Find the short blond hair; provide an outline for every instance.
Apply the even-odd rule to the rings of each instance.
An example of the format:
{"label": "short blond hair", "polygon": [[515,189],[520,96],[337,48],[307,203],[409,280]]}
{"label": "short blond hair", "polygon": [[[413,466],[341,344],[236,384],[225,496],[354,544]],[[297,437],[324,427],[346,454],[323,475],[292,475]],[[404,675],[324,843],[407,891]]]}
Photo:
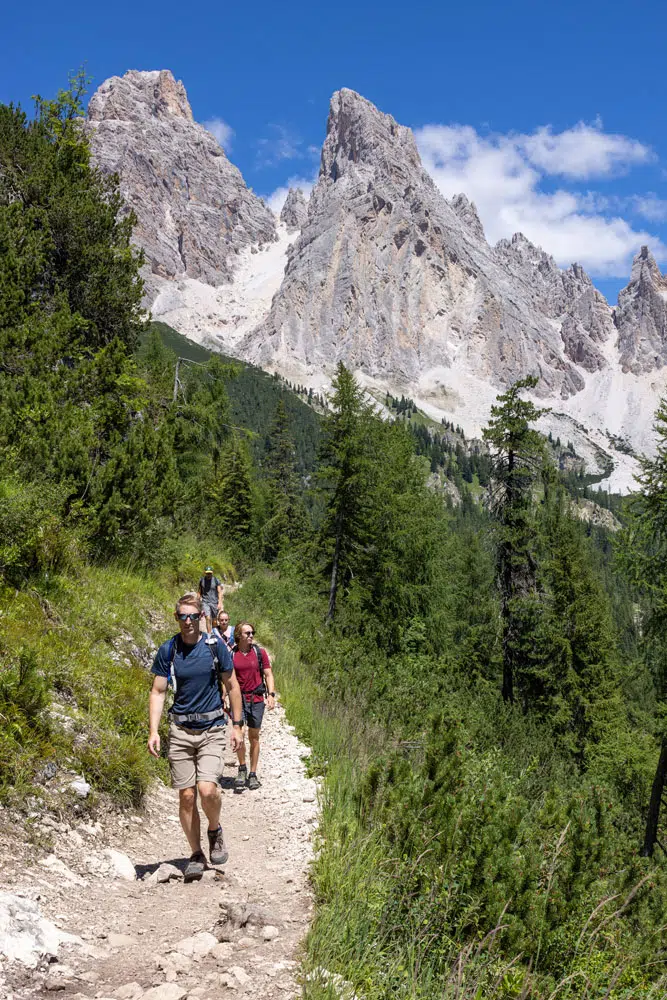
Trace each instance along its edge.
{"label": "short blond hair", "polygon": [[191,591],[183,594],[177,601],[175,607],[175,612],[178,614],[182,605],[186,604],[195,606],[200,613],[202,609],[202,603],[201,596],[195,592]]}

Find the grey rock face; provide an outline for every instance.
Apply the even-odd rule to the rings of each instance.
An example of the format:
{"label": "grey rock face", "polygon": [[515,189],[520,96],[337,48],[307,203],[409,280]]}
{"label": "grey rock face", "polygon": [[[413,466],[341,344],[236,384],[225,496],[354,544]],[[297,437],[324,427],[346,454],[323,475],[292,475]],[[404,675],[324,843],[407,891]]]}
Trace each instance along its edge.
{"label": "grey rock face", "polygon": [[231,280],[238,251],[254,243],[265,243],[276,238],[275,219],[266,205],[248,190],[238,169],[232,165],[214,137],[194,120],[183,84],[165,70],[149,72],[128,71],[123,77],[113,77],[103,82],[91,99],[88,110],[88,124],[94,161],[105,171],[120,173],[121,190],[129,207],[135,211],[138,221],[134,235],[136,243],[144,249],[147,262],[145,270],[149,296],[162,279],[187,275],[215,286]]}
{"label": "grey rock face", "polygon": [[280,214],[280,221],[286,224],[288,232],[292,232],[300,230],[306,222],[308,211],[308,206],[303,191],[299,188],[290,188],[287,197]]}
{"label": "grey rock face", "polygon": [[592,369],[605,363],[596,346],[612,332],[611,312],[580,267],[561,273],[551,258],[519,235],[492,248],[486,242],[475,208],[463,195],[446,202],[422,166],[412,132],[351,90],[340,90],[332,98],[318,181],[311,195],[306,222],[291,249],[283,282],[265,323],[246,339],[243,350],[262,364],[277,358],[328,368],[340,360],[371,375],[413,380],[427,369],[455,364],[497,386],[528,374],[539,375],[541,392],[567,397],[585,385],[581,367]]}
{"label": "grey rock face", "polygon": [[645,245],[634,259],[629,285],[619,293],[615,319],[618,330],[618,346],[623,370],[639,374],[663,367],[667,361],[667,276],[662,276],[654,257]]}

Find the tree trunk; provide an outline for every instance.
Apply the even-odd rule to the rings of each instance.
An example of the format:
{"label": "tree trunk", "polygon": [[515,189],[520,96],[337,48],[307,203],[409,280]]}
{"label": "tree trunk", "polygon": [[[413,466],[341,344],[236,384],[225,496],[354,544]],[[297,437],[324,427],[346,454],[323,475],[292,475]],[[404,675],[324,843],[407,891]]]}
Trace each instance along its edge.
{"label": "tree trunk", "polygon": [[336,526],[336,535],[330,586],[329,603],[327,614],[325,620],[325,624],[330,625],[333,621],[335,613],[337,593],[339,565],[343,523],[343,517],[342,510],[340,510],[337,517]]}
{"label": "tree trunk", "polygon": [[653,783],[646,824],[644,842],[640,853],[642,857],[652,857],[655,843],[658,843],[658,825],[661,802],[667,774],[667,737],[663,737],[659,759]]}

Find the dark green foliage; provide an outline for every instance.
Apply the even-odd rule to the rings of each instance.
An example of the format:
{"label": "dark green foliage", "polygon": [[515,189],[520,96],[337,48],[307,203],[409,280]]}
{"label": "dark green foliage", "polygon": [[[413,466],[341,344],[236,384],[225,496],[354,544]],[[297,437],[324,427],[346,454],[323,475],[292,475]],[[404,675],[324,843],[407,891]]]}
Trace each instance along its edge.
{"label": "dark green foliage", "polygon": [[368,532],[367,511],[370,501],[369,492],[371,488],[368,438],[371,416],[371,407],[364,399],[363,393],[353,377],[343,364],[339,363],[332,383],[331,410],[326,419],[318,473],[319,488],[326,498],[326,509],[320,533],[320,546],[326,556],[329,579],[329,602],[326,619],[330,624],[334,619],[339,587],[346,587],[353,578],[363,558]]}
{"label": "dark green foliage", "polygon": [[533,494],[545,456],[542,439],[530,425],[542,413],[532,403],[522,400],[519,394],[523,389],[536,387],[537,379],[531,377],[517,382],[498,399],[483,437],[492,449],[493,461],[493,479],[490,497],[490,509],[497,525],[496,556],[497,580],[501,598],[503,669],[502,695],[508,702],[515,701],[515,687],[525,708],[536,697],[533,681],[542,668],[540,647],[535,644],[539,619],[539,600],[536,587],[537,569],[537,540]]}
{"label": "dark green foliage", "polygon": [[309,534],[309,521],[303,498],[303,485],[297,474],[295,449],[290,433],[289,420],[283,399],[279,399],[273,424],[270,431],[264,467],[267,487],[266,520],[262,529],[264,557],[269,561],[275,560],[279,554],[287,549],[291,549]]}

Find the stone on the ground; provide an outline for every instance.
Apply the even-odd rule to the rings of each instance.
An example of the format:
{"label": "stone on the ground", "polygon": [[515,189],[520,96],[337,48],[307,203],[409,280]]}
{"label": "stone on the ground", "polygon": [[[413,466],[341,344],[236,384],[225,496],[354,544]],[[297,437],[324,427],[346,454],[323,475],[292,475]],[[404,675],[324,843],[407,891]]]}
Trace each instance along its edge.
{"label": "stone on the ground", "polygon": [[166,954],[157,956],[156,961],[157,968],[164,970],[166,974],[173,972],[180,974],[184,974],[190,971],[192,964],[191,958],[177,951],[171,951]]}
{"label": "stone on the ground", "polygon": [[42,957],[56,957],[62,936],[54,924],[42,917],[39,907],[35,901],[5,892],[0,892],[0,955],[11,960],[17,960],[33,969]]}
{"label": "stone on the ground", "polygon": [[309,792],[303,795],[303,803],[311,803],[316,801],[316,797],[315,793]]}
{"label": "stone on the ground", "polygon": [[184,876],[182,871],[174,865],[167,863],[161,863],[155,874],[157,883],[165,883],[172,879],[183,879]]}
{"label": "stone on the ground", "polygon": [[82,777],[78,777],[70,783],[70,787],[80,798],[86,798],[89,794],[91,790],[90,784]]}
{"label": "stone on the ground", "polygon": [[248,985],[251,981],[251,976],[241,967],[235,966],[230,968],[229,972],[233,975],[239,985],[244,986]]}
{"label": "stone on the ground", "polygon": [[117,989],[114,994],[114,998],[117,1000],[136,1000],[144,992],[143,988],[137,981],[133,982],[127,983]]}
{"label": "stone on the ground", "polygon": [[226,965],[230,960],[234,950],[233,945],[228,942],[220,942],[215,945],[210,954],[218,964],[222,964]]}
{"label": "stone on the ground", "polygon": [[85,881],[82,878],[65,865],[63,861],[54,854],[50,854],[46,858],[40,859],[39,864],[43,867],[56,874],[60,875],[68,881],[73,882],[82,883]]}
{"label": "stone on the ground", "polygon": [[185,988],[175,983],[163,983],[148,990],[142,995],[141,1000],[181,1000],[187,992]]}
{"label": "stone on the ground", "polygon": [[206,931],[202,931],[189,937],[183,939],[175,944],[173,950],[181,954],[193,958],[196,962],[209,954],[218,943],[218,939],[212,934]]}
{"label": "stone on the ground", "polygon": [[270,941],[276,939],[279,935],[279,929],[272,925],[267,925],[262,928],[261,935],[264,941]]}
{"label": "stone on the ground", "polygon": [[73,978],[75,974],[73,969],[69,966],[62,964],[54,964],[50,969],[44,981],[44,989],[50,992],[65,990],[69,981]]}
{"label": "stone on the ground", "polygon": [[107,848],[104,853],[109,860],[114,874],[119,877],[129,881],[134,881],[136,878],[136,873],[134,865],[129,857],[122,852],[111,848]]}
{"label": "stone on the ground", "polygon": [[110,946],[114,948],[122,948],[131,947],[137,943],[137,939],[133,936],[111,931],[108,935],[107,939]]}

